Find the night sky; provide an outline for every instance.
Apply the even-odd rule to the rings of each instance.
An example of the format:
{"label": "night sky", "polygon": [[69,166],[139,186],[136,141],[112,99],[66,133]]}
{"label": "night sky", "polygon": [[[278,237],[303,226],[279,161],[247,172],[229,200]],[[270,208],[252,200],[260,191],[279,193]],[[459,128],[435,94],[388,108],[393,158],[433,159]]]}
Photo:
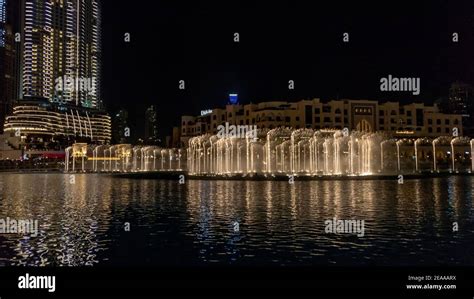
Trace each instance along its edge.
{"label": "night sky", "polygon": [[[455,81],[474,84],[474,1],[432,1],[415,4],[411,1],[362,5],[359,1],[344,2],[296,1],[184,1],[147,1],[103,0],[103,98],[109,112],[113,113],[123,107],[130,112],[132,134],[141,135],[145,108],[152,104],[157,106],[161,134],[170,136],[172,126],[178,125],[182,114],[198,115],[202,110],[225,106],[230,92],[238,93],[241,104],[273,100],[296,101],[303,99],[320,98],[324,100],[343,98],[433,103],[437,99],[448,94],[450,84]],[[380,92],[380,78],[389,74],[399,77],[421,77],[421,94],[415,97],[409,92]],[[178,80],[186,80],[186,90],[178,90]],[[350,43],[342,43],[343,32],[349,32]],[[452,43],[452,32],[459,32],[459,43]],[[131,33],[131,43],[124,43],[124,32]],[[295,90],[288,90],[288,80],[295,80]],[[240,43],[233,43],[234,32],[240,33]]]}

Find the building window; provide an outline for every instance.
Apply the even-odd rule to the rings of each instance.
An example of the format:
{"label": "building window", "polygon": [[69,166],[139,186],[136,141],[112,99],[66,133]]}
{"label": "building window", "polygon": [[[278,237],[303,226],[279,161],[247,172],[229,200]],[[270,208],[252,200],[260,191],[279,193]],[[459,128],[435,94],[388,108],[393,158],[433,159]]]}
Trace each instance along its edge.
{"label": "building window", "polygon": [[318,123],[322,120],[321,119],[320,117],[315,117],[315,122]]}
{"label": "building window", "polygon": [[246,119],[246,125],[249,125],[249,119]]}
{"label": "building window", "polygon": [[324,117],[324,122],[331,122],[330,117]]}
{"label": "building window", "polygon": [[285,117],[285,122],[289,123],[290,121],[290,117]]}
{"label": "building window", "polygon": [[216,120],[217,118],[217,116],[215,115],[213,115],[213,120]]}
{"label": "building window", "polygon": [[407,125],[412,125],[412,119],[407,119]]}
{"label": "building window", "polygon": [[382,118],[379,119],[379,124],[383,125],[384,123],[384,119]]}
{"label": "building window", "polygon": [[249,110],[246,111],[246,116],[249,116]]}
{"label": "building window", "polygon": [[331,107],[329,106],[323,106],[323,113],[330,113],[331,111]]}
{"label": "building window", "polygon": [[436,123],[438,124],[436,125],[441,125],[441,120],[439,119],[437,119]]}
{"label": "building window", "polygon": [[296,121],[300,121],[300,119],[297,115],[296,120]]}
{"label": "building window", "polygon": [[348,110],[346,109],[344,109],[344,115],[348,115]]}
{"label": "building window", "polygon": [[450,129],[449,128],[445,128],[445,133],[449,134],[450,133]]}
{"label": "building window", "polygon": [[341,114],[341,111],[338,107],[335,111],[335,114]]}
{"label": "building window", "polygon": [[432,119],[428,119],[428,124],[430,125],[434,124],[433,123]]}
{"label": "building window", "polygon": [[409,110],[407,110],[406,113],[407,116],[411,117],[412,115],[411,111]]}
{"label": "building window", "polygon": [[222,121],[226,120],[225,119],[225,115],[222,115],[221,118]]}
{"label": "building window", "polygon": [[320,108],[315,108],[315,114],[320,114]]}
{"label": "building window", "polygon": [[335,122],[340,123],[341,121],[341,117],[335,117]]}
{"label": "building window", "polygon": [[437,133],[441,133],[441,128],[439,127],[437,127]]}
{"label": "building window", "polygon": [[433,131],[432,127],[429,127],[428,130],[429,133],[432,133]]}
{"label": "building window", "polygon": [[455,119],[454,121],[454,125],[458,125],[459,121],[458,123],[458,119]]}
{"label": "building window", "polygon": [[379,110],[379,116],[382,117],[384,116],[384,111],[383,110]]}
{"label": "building window", "polygon": [[396,111],[394,110],[392,110],[391,113],[391,115],[396,115]]}
{"label": "building window", "polygon": [[445,119],[445,125],[449,125],[450,123],[449,119]]}
{"label": "building window", "polygon": [[228,113],[228,117],[231,118],[232,117],[232,113]]}

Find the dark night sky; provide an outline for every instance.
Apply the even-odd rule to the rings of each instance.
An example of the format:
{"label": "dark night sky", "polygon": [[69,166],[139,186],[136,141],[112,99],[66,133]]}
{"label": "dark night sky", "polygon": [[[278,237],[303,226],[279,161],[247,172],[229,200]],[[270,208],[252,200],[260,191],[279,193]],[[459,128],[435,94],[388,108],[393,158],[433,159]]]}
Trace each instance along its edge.
{"label": "dark night sky", "polygon": [[[315,1],[190,1],[186,2],[146,0],[139,1],[103,0],[103,97],[109,111],[114,112],[123,106],[130,111],[132,133],[141,131],[145,108],[154,103],[157,107],[161,133],[170,135],[173,124],[178,126],[181,114],[197,115],[201,110],[224,106],[230,92],[237,92],[241,103],[281,100],[293,101],[318,97],[324,100],[339,98],[412,101],[423,101],[429,103],[448,93],[450,83],[458,80],[474,84],[474,1],[429,1],[422,3],[378,1],[374,4],[360,5],[361,1],[320,3]],[[410,93],[380,93],[380,78],[389,74],[399,77],[421,77],[421,94],[415,97]],[[350,32],[350,44],[342,43],[342,32]],[[186,81],[186,91],[178,90],[178,82],[181,78]],[[124,32],[131,32],[131,43],[124,43]],[[233,32],[240,32],[240,43],[233,43]],[[459,44],[451,41],[453,32],[459,32]],[[289,79],[295,80],[295,90],[288,90]]]}

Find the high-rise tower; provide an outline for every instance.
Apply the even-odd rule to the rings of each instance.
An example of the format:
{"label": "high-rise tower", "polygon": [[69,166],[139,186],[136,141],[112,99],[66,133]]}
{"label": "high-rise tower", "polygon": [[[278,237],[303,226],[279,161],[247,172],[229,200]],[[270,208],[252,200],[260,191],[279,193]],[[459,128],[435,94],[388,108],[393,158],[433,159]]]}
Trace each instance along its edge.
{"label": "high-rise tower", "polygon": [[15,42],[15,32],[18,32],[19,28],[19,21],[18,23],[20,8],[18,0],[0,0],[0,130],[3,130],[3,125],[6,115],[11,114],[13,103],[19,98],[19,72],[18,55],[17,55],[20,44]]}
{"label": "high-rise tower", "polygon": [[100,89],[101,15],[100,0],[15,0],[22,1],[21,34],[23,39],[21,52],[22,82],[21,90],[22,97],[45,98],[52,102],[69,103],[91,108],[101,108]]}
{"label": "high-rise tower", "polygon": [[[6,86],[12,86],[13,94],[3,97],[0,93],[0,113],[7,110],[4,125],[4,131],[9,134],[18,134],[23,140],[23,148],[35,147],[38,143],[45,147],[49,144],[55,144],[64,147],[76,142],[88,142],[102,144],[109,143],[111,138],[110,117],[104,112],[100,94],[101,40],[101,7],[100,0],[0,0],[1,14],[0,28],[0,38],[5,42],[0,44],[0,57],[8,57],[4,62],[0,61],[0,76],[5,73],[5,78],[12,78]],[[7,105],[7,101],[16,102],[13,108]]]}

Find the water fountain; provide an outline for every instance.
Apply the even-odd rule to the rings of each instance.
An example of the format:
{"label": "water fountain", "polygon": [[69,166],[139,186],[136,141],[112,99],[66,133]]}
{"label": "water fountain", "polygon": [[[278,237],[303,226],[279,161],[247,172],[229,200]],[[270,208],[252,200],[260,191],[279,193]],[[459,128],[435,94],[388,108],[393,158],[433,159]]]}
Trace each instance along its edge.
{"label": "water fountain", "polygon": [[[474,147],[474,143],[464,137],[454,138],[447,136],[433,140],[429,138],[409,138],[397,139],[391,138],[383,133],[374,133],[354,131],[350,133],[346,130],[325,130],[276,128],[271,130],[259,131],[257,140],[250,140],[246,138],[220,138],[209,134],[189,139],[188,156],[188,172],[193,175],[206,176],[252,175],[256,174],[265,176],[286,175],[311,176],[357,176],[383,174],[416,173],[436,171],[440,169],[436,159],[444,162],[449,158],[452,166],[448,169],[443,166],[443,171],[454,169],[454,160],[455,149],[464,146]],[[447,140],[451,147],[451,151],[447,151],[444,147]],[[474,168],[474,164],[470,164],[469,171]]]}
{"label": "water fountain", "polygon": [[65,153],[66,151],[65,160],[66,158],[65,165],[65,171],[69,171],[70,161],[72,157],[72,172],[76,172],[76,159],[80,158],[81,160],[81,171],[85,172],[86,168],[86,165],[85,165],[88,152],[88,147],[86,143],[75,143],[70,147],[66,148]]}
{"label": "water fountain", "polygon": [[[233,137],[223,137],[207,134],[190,138],[187,149],[172,149],[155,146],[132,146],[128,144],[88,146],[84,144],[76,144],[66,149],[65,171],[76,171],[76,158],[82,158],[82,171],[107,172],[185,172],[195,176],[257,176],[270,177],[279,176],[284,177],[289,175],[314,177],[331,176],[355,176],[409,174],[428,172],[470,172],[474,170],[474,163],[471,158],[474,153],[474,142],[468,138],[444,136],[433,139],[427,138],[410,138],[394,139],[383,133],[377,133],[342,130],[324,130],[302,129],[295,130],[282,128],[258,130],[257,136]],[[85,162],[88,158],[93,160],[91,167]],[[103,167],[98,167],[101,160]]]}

